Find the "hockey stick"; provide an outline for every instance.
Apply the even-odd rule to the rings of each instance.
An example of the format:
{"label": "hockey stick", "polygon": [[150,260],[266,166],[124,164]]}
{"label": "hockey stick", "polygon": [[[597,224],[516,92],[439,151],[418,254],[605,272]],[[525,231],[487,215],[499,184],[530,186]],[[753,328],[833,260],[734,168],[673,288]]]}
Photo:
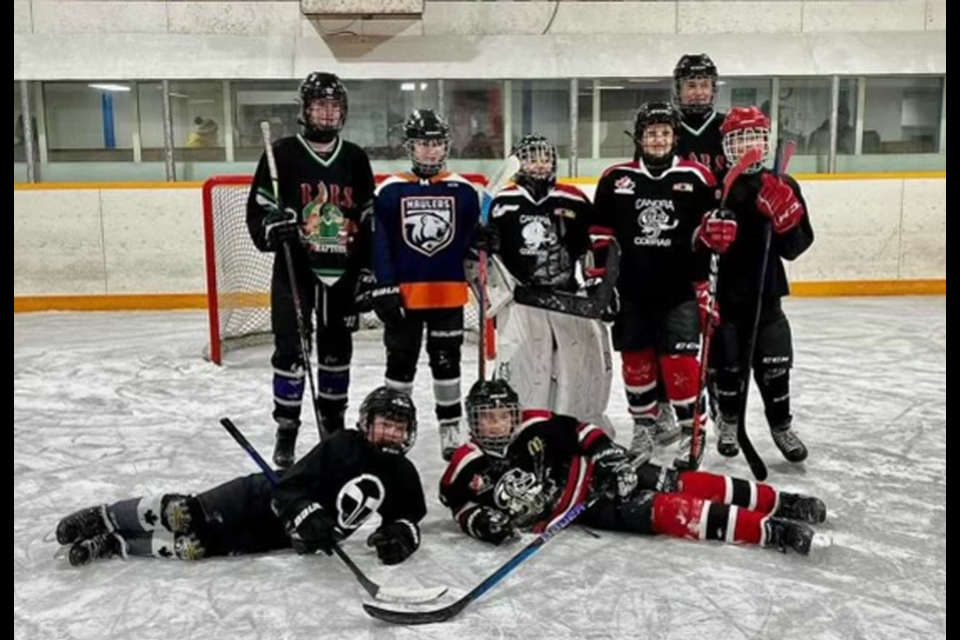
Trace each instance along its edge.
{"label": "hockey stick", "polygon": [[496,585],[561,531],[567,527],[599,498],[593,497],[587,501],[575,506],[560,520],[551,526],[468,593],[455,602],[445,607],[430,611],[401,611],[386,609],[370,604],[363,604],[363,608],[370,616],[390,623],[408,625],[427,624],[447,621],[458,615],[470,604]]}
{"label": "hockey stick", "polygon": [[[752,364],[755,355],[764,291],[772,237],[772,223],[766,220],[764,228],[764,247],[759,278],[759,285],[746,361],[741,383],[742,395],[740,411],[738,415],[737,434],[738,443],[741,448],[755,478],[761,481],[767,479],[768,471],[766,465],[756,450],[747,433],[745,420],[749,393]],[[793,140],[780,141],[773,169],[774,174],[779,175],[786,172],[795,149],[795,144]]]}
{"label": "hockey stick", "polygon": [[[486,378],[486,359],[495,359],[496,355],[494,327],[492,321],[486,318],[487,292],[487,258],[486,251],[479,251],[478,280],[478,296],[479,340],[478,377],[482,380]],[[497,193],[507,184],[520,169],[520,162],[516,155],[510,155],[496,172],[488,181],[484,188],[481,200],[480,221],[482,225],[488,224],[492,202]]]}
{"label": "hockey stick", "polygon": [[[713,320],[716,309],[716,301],[720,254],[716,251],[711,251],[708,274],[708,299],[705,325],[702,330],[699,358],[699,382],[698,393],[695,400],[693,416],[693,436],[688,461],[688,469],[699,469],[699,461],[702,455],[701,448],[702,444],[700,433],[702,429],[701,420],[708,369],[709,355],[715,326]],[[724,209],[733,185],[739,176],[753,164],[762,161],[762,149],[754,148],[744,153],[737,162],[728,172],[724,178],[720,209]]]}
{"label": "hockey stick", "polygon": [[[379,600],[402,603],[425,603],[438,599],[447,592],[447,587],[439,587],[431,589],[411,590],[404,590],[384,588],[370,580],[335,541],[330,548],[350,570],[367,593],[372,597]],[[279,485],[280,479],[276,472],[269,466],[238,428],[229,418],[221,418],[220,423],[234,439],[248,454],[260,468],[271,485],[275,487]]]}
{"label": "hockey stick", "polygon": [[[302,303],[289,242],[283,242],[284,257],[287,268],[288,280],[291,290],[301,348],[301,363],[304,368],[309,384],[313,410],[319,434],[321,440],[327,435],[324,430],[319,410],[315,383],[310,361],[310,337],[307,332]],[[267,160],[275,201],[278,208],[282,206],[280,201],[278,173],[271,138],[271,130],[269,121],[261,121],[260,126],[265,156]]]}

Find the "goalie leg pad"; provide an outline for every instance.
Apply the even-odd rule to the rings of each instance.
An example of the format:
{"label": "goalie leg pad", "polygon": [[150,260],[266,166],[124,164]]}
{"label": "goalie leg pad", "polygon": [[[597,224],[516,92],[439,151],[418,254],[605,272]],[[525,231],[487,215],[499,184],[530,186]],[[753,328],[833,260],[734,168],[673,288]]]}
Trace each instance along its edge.
{"label": "goalie leg pad", "polygon": [[553,331],[555,346],[551,366],[556,384],[553,406],[546,407],[560,414],[576,416],[582,420],[602,426],[610,394],[612,381],[612,356],[606,327],[602,322],[547,312],[547,319]]}
{"label": "goalie leg pad", "polygon": [[550,408],[551,385],[554,343],[547,311],[522,305],[510,304],[497,315],[497,362],[494,370],[496,378],[507,381],[518,394],[520,406],[525,407]]}

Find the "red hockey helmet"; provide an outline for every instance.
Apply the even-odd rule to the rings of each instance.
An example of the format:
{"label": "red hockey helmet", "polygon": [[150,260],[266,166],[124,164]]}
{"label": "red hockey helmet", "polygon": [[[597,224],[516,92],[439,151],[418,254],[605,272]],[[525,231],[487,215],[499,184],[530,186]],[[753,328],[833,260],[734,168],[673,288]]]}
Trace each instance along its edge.
{"label": "red hockey helmet", "polygon": [[747,172],[757,172],[769,155],[770,149],[770,119],[756,106],[749,107],[734,107],[728,113],[721,126],[721,132],[723,136],[723,148],[727,161],[731,166],[737,163],[742,154],[755,147],[760,147],[762,151],[761,160],[747,168]]}

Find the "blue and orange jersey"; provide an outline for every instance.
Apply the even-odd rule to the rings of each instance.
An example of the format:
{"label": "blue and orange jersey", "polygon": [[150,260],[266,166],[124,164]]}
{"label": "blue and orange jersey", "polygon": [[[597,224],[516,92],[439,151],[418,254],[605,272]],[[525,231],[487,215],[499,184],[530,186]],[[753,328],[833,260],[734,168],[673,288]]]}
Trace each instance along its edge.
{"label": "blue and orange jersey", "polygon": [[464,177],[454,173],[443,172],[429,179],[422,179],[410,173],[401,173],[390,176],[377,189],[374,205],[374,269],[378,284],[398,284],[406,309],[456,308],[466,304],[469,296],[463,260],[468,256],[480,215],[480,203],[477,188]]}

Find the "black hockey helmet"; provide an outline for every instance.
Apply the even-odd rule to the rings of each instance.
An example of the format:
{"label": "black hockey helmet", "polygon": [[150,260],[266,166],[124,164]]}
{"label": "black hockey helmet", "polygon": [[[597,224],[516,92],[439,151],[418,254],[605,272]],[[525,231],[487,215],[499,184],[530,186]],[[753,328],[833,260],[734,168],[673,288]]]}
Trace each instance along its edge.
{"label": "black hockey helmet", "polygon": [[[718,78],[718,72],[716,66],[707,54],[684,54],[676,64],[673,74],[674,79],[673,96],[674,104],[685,114],[698,114],[707,113],[714,108]],[[711,80],[712,88],[711,96],[708,101],[692,103],[684,103],[681,98],[681,89],[684,81],[706,79]]]}
{"label": "black hockey helmet", "polygon": [[410,450],[415,442],[417,435],[417,429],[416,408],[410,396],[405,392],[385,386],[381,386],[372,391],[362,402],[359,412],[357,427],[369,440],[371,436],[370,430],[376,417],[381,417],[400,422],[407,422],[407,432],[405,440],[398,445],[375,445],[387,452],[404,454]]}
{"label": "black hockey helmet", "polygon": [[[421,177],[429,177],[435,175],[444,170],[450,146],[450,131],[449,126],[444,118],[431,109],[417,109],[410,114],[404,124],[404,146],[412,163],[414,172]],[[416,147],[416,141],[432,141],[443,149],[442,157],[431,156],[428,160],[418,155]]]}
{"label": "black hockey helmet", "polygon": [[[331,142],[339,133],[345,124],[348,110],[348,100],[346,88],[335,74],[323,72],[312,72],[304,79],[299,88],[300,109],[300,123],[303,129],[303,135],[306,139],[316,142]],[[311,105],[319,101],[332,101],[338,103],[340,111],[338,121],[317,121],[311,114]]]}
{"label": "black hockey helmet", "polygon": [[[640,156],[645,166],[655,169],[663,168],[672,163],[677,147],[679,138],[681,119],[680,113],[672,104],[665,102],[646,102],[637,110],[633,136]],[[673,132],[673,142],[669,150],[664,153],[655,155],[649,152],[644,140],[644,134],[647,128],[656,124],[665,124],[670,126]]]}
{"label": "black hockey helmet", "polygon": [[[520,161],[520,169],[516,175],[515,182],[527,189],[538,201],[546,196],[556,183],[557,173],[557,147],[543,135],[536,133],[524,135],[514,146],[512,152]],[[544,165],[549,165],[549,169],[544,169]]]}
{"label": "black hockey helmet", "polygon": [[[503,457],[516,429],[520,423],[519,395],[505,380],[494,380],[478,380],[471,388],[466,399],[465,406],[472,440],[488,454],[499,457]],[[509,412],[504,416],[510,420],[509,427],[495,433],[486,432],[481,424],[482,413],[494,409],[505,409]]]}

